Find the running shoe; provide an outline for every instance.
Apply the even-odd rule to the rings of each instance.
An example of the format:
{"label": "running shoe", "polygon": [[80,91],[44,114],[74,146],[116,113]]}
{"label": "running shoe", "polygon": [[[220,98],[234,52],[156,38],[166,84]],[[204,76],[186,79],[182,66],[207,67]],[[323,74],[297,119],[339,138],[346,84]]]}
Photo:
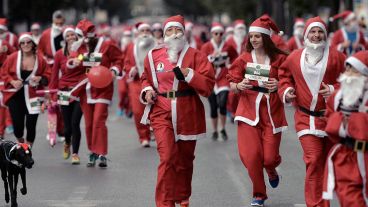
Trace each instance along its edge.
{"label": "running shoe", "polygon": [[216,131],[212,133],[212,138],[211,136],[212,140],[216,141],[218,138],[218,132]]}
{"label": "running shoe", "polygon": [[228,140],[228,136],[225,129],[223,129],[220,131],[221,137],[224,141]]}
{"label": "running shoe", "polygon": [[69,158],[70,156],[70,144],[64,144],[63,157],[65,160]]}
{"label": "running shoe", "polygon": [[72,154],[71,163],[74,165],[79,165],[80,163],[80,156],[79,158],[78,154]]}
{"label": "running shoe", "polygon": [[257,197],[253,198],[253,199],[251,203],[251,206],[258,206],[263,207],[264,205],[265,199]]}
{"label": "running shoe", "polygon": [[278,174],[277,170],[275,169],[271,170],[266,170],[267,173],[269,177],[269,184],[270,184],[272,188],[277,188],[279,184],[280,180],[280,176]]}
{"label": "running shoe", "polygon": [[90,153],[88,163],[87,162],[87,167],[94,167],[97,159],[98,159],[98,155],[94,153]]}
{"label": "running shoe", "polygon": [[7,134],[12,134],[14,131],[13,125],[8,125],[10,126],[7,126],[5,130]]}
{"label": "running shoe", "polygon": [[101,155],[99,156],[100,162],[99,163],[99,167],[104,168],[108,167],[107,166],[107,158],[105,156]]}
{"label": "running shoe", "polygon": [[141,146],[145,148],[151,147],[150,146],[150,144],[148,140],[144,140],[141,142]]}

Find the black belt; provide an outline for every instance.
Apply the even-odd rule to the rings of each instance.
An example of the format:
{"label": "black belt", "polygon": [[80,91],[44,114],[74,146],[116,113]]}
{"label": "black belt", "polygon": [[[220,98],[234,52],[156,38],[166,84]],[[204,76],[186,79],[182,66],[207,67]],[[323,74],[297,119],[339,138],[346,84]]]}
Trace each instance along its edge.
{"label": "black belt", "polygon": [[299,110],[311,116],[318,117],[323,117],[325,114],[325,110],[317,111],[311,111],[303,107],[299,106]]}
{"label": "black belt", "polygon": [[215,68],[222,68],[226,66],[226,64],[225,63],[218,65],[214,64]]}
{"label": "black belt", "polygon": [[349,148],[355,151],[356,152],[360,151],[363,152],[368,152],[368,142],[366,141],[362,141],[349,137],[345,137],[347,138],[341,138],[341,139],[340,143]]}
{"label": "black belt", "polygon": [[270,91],[269,89],[262,87],[256,86],[254,86],[251,88],[248,89],[251,90],[264,93],[272,93],[276,92],[276,90],[274,91]]}
{"label": "black belt", "polygon": [[175,99],[176,97],[180,97],[196,95],[196,94],[195,90],[191,89],[186,89],[188,90],[174,91],[174,90],[166,92],[160,93],[157,94],[160,96],[161,96],[171,99]]}

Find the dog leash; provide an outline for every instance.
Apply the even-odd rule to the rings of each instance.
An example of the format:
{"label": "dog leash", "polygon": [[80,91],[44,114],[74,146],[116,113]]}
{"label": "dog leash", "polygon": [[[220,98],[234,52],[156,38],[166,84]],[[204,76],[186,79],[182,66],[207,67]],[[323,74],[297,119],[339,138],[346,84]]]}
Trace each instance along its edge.
{"label": "dog leash", "polygon": [[5,144],[14,144],[10,150],[9,151],[9,156],[7,155],[6,150],[3,144],[2,148],[3,146],[3,148],[6,160],[11,163],[20,168],[22,167],[22,164],[20,163],[16,160],[10,160],[9,157],[11,153],[17,146],[17,144],[13,142],[9,141],[1,141]]}

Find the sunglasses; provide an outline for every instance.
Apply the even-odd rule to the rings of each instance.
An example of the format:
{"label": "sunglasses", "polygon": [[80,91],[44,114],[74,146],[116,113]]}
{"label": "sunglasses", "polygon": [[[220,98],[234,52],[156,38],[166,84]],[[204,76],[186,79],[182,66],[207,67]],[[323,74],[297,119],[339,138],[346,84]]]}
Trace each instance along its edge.
{"label": "sunglasses", "polygon": [[26,45],[27,43],[27,45],[32,43],[32,41],[23,41],[25,42],[20,42],[20,45]]}
{"label": "sunglasses", "polygon": [[216,36],[220,35],[218,36],[222,36],[224,34],[222,33],[215,32],[214,35]]}

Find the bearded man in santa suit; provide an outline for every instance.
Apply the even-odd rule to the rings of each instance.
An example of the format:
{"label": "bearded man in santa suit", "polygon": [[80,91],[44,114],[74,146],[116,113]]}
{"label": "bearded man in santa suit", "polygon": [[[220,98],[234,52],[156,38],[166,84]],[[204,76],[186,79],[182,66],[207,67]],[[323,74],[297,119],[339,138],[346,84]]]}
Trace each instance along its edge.
{"label": "bearded man in santa suit", "polygon": [[205,137],[206,131],[205,113],[203,104],[200,99],[199,95],[207,97],[211,94],[214,86],[214,69],[205,54],[189,46],[184,37],[184,18],[181,15],[169,17],[163,24],[164,30],[164,40],[165,44],[159,46],[149,52],[144,63],[144,72],[141,78],[143,88],[140,96],[142,103],[147,104],[144,115],[141,122],[147,124],[149,119],[156,139],[160,162],[158,169],[158,176],[156,188],[156,207],[175,207],[175,203],[180,204],[180,207],[189,207],[189,199],[191,195],[191,185],[193,170],[194,153],[197,139]]}
{"label": "bearded man in santa suit", "polygon": [[127,77],[129,92],[129,99],[131,103],[132,110],[138,135],[139,140],[142,147],[150,147],[150,133],[149,126],[144,125],[140,123],[140,121],[144,111],[144,105],[140,101],[139,97],[141,90],[141,85],[140,78],[144,70],[144,60],[148,52],[156,45],[155,40],[152,35],[150,25],[146,23],[141,22],[136,24],[136,28],[138,32],[138,35],[134,43],[131,43],[127,48],[124,63],[124,67]]}
{"label": "bearded man in santa suit", "polygon": [[[89,160],[86,167],[94,167],[98,159],[100,160],[99,167],[103,168],[107,167],[108,141],[108,130],[106,126],[106,122],[108,117],[108,107],[111,103],[114,87],[113,82],[103,88],[97,88],[91,85],[87,78],[83,77],[80,81],[79,86],[72,95],[80,97],[80,102],[84,117],[88,151],[90,151]],[[83,40],[72,43],[72,47],[74,51],[70,56],[66,65],[70,70],[84,70],[87,72],[91,67],[91,63],[94,65],[100,65],[110,69],[113,76],[114,77],[121,73],[122,61],[122,53],[118,46],[110,41],[105,41],[103,37],[97,37],[95,26],[91,21],[84,19],[77,24],[76,29],[78,33],[84,35],[79,38]],[[87,63],[84,59],[92,59]],[[90,57],[102,57],[100,58],[92,58]]]}
{"label": "bearded man in santa suit", "polygon": [[[213,92],[208,99],[210,105],[212,124],[214,130],[212,134],[212,139],[215,140],[219,139],[219,132],[223,140],[227,140],[228,138],[227,133],[225,127],[226,123],[227,105],[227,101],[230,87],[229,83],[226,78],[226,75],[231,64],[236,58],[238,56],[236,50],[225,42],[224,37],[224,28],[221,24],[217,22],[212,22],[211,33],[212,37],[210,41],[206,43],[202,46],[201,51],[207,55],[209,61],[212,63],[215,70],[215,77],[216,83]],[[220,114],[220,131],[218,132],[218,111]]]}
{"label": "bearded man in santa suit", "polygon": [[351,11],[347,10],[334,16],[330,19],[330,21],[334,21],[338,19],[342,19],[344,25],[342,28],[335,32],[331,42],[331,46],[335,47],[338,50],[342,52],[348,56],[362,50],[366,49],[366,43],[363,32],[360,30],[357,18],[355,14]]}
{"label": "bearded man in santa suit", "polygon": [[17,49],[18,47],[18,37],[13,33],[9,31],[7,26],[8,24],[8,22],[6,18],[0,18],[0,39],[7,42],[13,47]]}
{"label": "bearded man in santa suit", "polygon": [[293,28],[294,29],[293,34],[293,36],[288,40],[287,45],[288,49],[290,53],[295,50],[299,49],[304,48],[304,44],[303,35],[305,25],[304,20],[305,19],[300,18],[296,18]]}
{"label": "bearded man in santa suit", "polygon": [[341,84],[341,88],[335,92],[328,100],[326,116],[328,118],[327,125],[325,130],[328,134],[331,141],[335,144],[330,151],[327,161],[325,171],[325,177],[323,197],[325,199],[331,200],[335,191],[341,207],[364,207],[368,206],[368,193],[367,188],[368,184],[368,180],[366,176],[368,173],[368,105],[368,51],[361,51],[353,55],[346,60],[346,71],[340,76],[338,80]]}
{"label": "bearded man in santa suit", "polygon": [[303,156],[306,166],[305,189],[305,198],[307,207],[314,207],[328,205],[323,203],[322,196],[323,172],[324,165],[328,151],[330,148],[326,133],[324,130],[326,123],[324,116],[324,112],[326,108],[326,100],[339,85],[337,79],[344,70],[344,65],[345,55],[335,49],[329,47],[326,41],[327,33],[327,26],[320,17],[315,17],[309,19],[306,23],[306,27],[304,31],[304,35],[305,49],[299,49],[290,54],[283,64],[279,67],[279,88],[278,92],[281,99],[284,103],[288,103],[295,102],[296,109],[295,116],[295,125],[296,131],[304,152]]}
{"label": "bearded man in santa suit", "polygon": [[63,13],[59,10],[58,10],[53,13],[52,18],[52,24],[51,28],[46,29],[42,34],[40,40],[39,39],[38,49],[42,54],[47,63],[52,66],[54,61],[54,57],[56,53],[62,46],[63,37],[62,34],[62,28],[65,22],[65,18]]}
{"label": "bearded man in santa suit", "polygon": [[238,54],[238,56],[245,51],[246,39],[246,26],[244,20],[239,19],[235,21],[234,22],[234,34],[227,39],[227,44],[228,44],[234,48],[235,48]]}

